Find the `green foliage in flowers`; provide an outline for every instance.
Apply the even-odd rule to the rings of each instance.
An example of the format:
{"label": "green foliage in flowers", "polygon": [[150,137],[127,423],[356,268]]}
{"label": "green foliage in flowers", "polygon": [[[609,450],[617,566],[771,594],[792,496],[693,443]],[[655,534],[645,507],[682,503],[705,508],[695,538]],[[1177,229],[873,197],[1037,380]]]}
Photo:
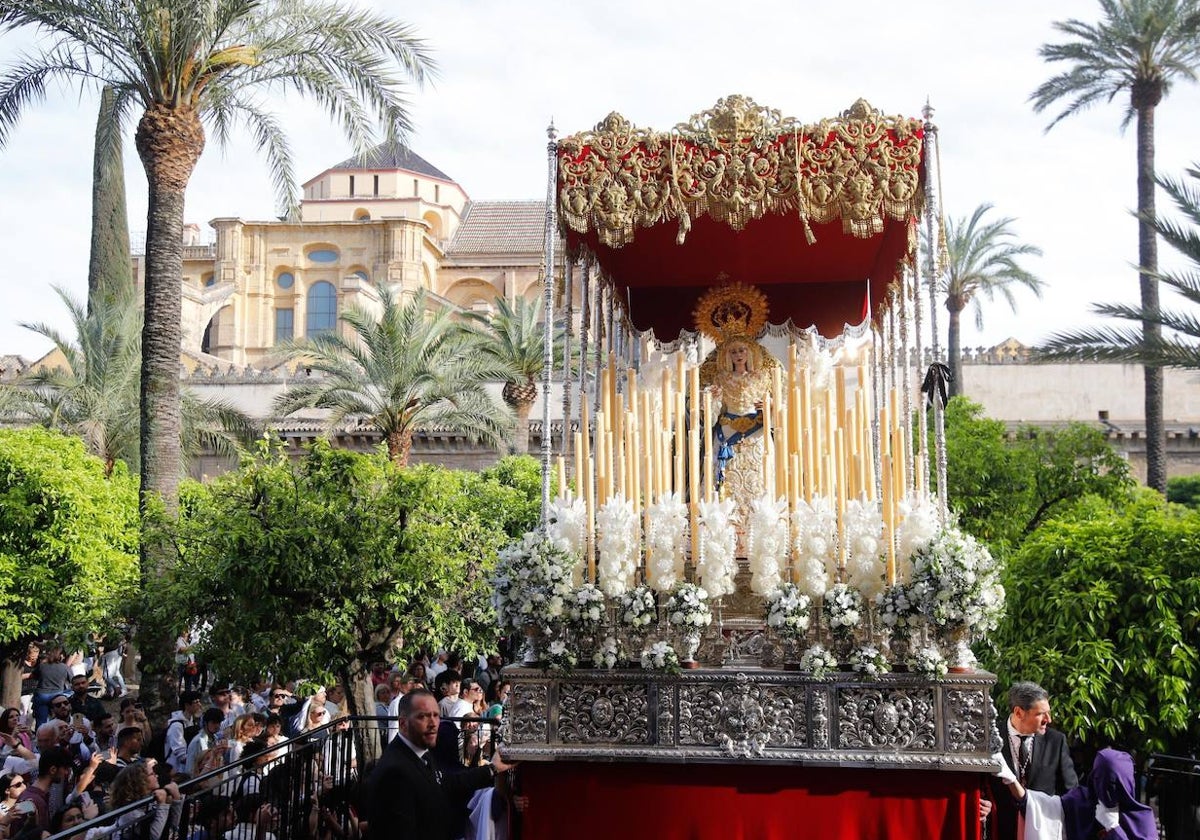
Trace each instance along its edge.
{"label": "green foliage in flowers", "polygon": [[1000,687],[1016,679],[1034,679],[1050,692],[1057,722],[1066,732],[1097,745],[1108,743],[1146,753],[1158,751],[1181,753],[1200,747],[1200,725],[1193,702],[1200,689],[1200,514],[1164,504],[1159,495],[1146,491],[1131,502],[1115,504],[1093,497],[1038,528],[1010,559],[1004,583],[1008,591],[1008,613],[993,637],[996,650],[985,653],[983,665],[998,674]]}
{"label": "green foliage in flowers", "polygon": [[10,653],[30,638],[60,634],[73,643],[80,643],[90,631],[104,632],[121,620],[139,591],[137,483],[119,461],[106,479],[104,461],[86,452],[82,439],[39,428],[0,431],[0,648]]}
{"label": "green foliage in flowers", "polygon": [[947,486],[949,503],[962,529],[987,543],[996,552],[1006,554],[1057,512],[1068,509],[1073,502],[1092,494],[1113,500],[1125,498],[1133,486],[1126,461],[1110,446],[1101,431],[1079,422],[1054,430],[1023,428],[1010,440],[1004,422],[983,417],[981,406],[958,396],[950,401],[945,412],[948,463]]}
{"label": "green foliage in flowers", "polygon": [[432,467],[397,468],[383,455],[362,455],[332,448],[320,441],[298,461],[266,443],[238,469],[205,486],[187,485],[179,525],[170,533],[181,559],[163,581],[159,609],[179,627],[189,623],[211,625],[200,648],[220,673],[239,678],[267,670],[359,680],[371,662],[389,659],[397,648],[436,644],[470,651],[495,647],[496,635],[488,578],[499,548],[535,523],[528,518],[532,503],[523,464],[506,463],[484,475]]}

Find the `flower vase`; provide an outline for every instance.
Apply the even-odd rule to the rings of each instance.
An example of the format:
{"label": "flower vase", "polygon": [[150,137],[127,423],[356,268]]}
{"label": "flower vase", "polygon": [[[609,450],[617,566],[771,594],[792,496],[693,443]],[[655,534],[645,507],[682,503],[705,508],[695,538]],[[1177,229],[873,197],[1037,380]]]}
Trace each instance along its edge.
{"label": "flower vase", "polygon": [[699,663],[695,659],[696,654],[699,649],[701,641],[701,633],[697,630],[692,630],[684,633],[682,637],[681,655],[681,667],[688,669],[694,669],[699,667]]}
{"label": "flower vase", "polygon": [[596,633],[580,632],[575,635],[575,644],[579,657],[579,667],[588,668],[592,668],[593,658],[599,646],[600,640]]}
{"label": "flower vase", "polygon": [[782,635],[783,665],[783,670],[788,671],[797,671],[801,670],[800,661],[804,649],[803,638],[790,634]]}
{"label": "flower vase", "polygon": [[855,647],[855,635],[852,628],[844,628],[831,632],[831,638],[830,651],[837,660],[839,669],[845,671],[851,670],[850,657]]}
{"label": "flower vase", "polygon": [[620,647],[626,666],[632,668],[641,668],[641,653],[646,648],[648,634],[644,628],[624,628],[621,637],[621,643]]}
{"label": "flower vase", "polygon": [[531,667],[539,666],[542,661],[544,652],[542,648],[543,642],[543,632],[540,626],[528,623],[525,627],[525,640],[522,652],[522,664]]}
{"label": "flower vase", "polygon": [[887,653],[893,672],[904,672],[908,670],[907,660],[911,651],[911,645],[909,632],[896,628],[887,640]]}
{"label": "flower vase", "polygon": [[949,648],[946,654],[949,672],[961,674],[975,672],[977,661],[970,647],[969,640],[970,632],[968,627],[964,625],[951,627],[948,634]]}

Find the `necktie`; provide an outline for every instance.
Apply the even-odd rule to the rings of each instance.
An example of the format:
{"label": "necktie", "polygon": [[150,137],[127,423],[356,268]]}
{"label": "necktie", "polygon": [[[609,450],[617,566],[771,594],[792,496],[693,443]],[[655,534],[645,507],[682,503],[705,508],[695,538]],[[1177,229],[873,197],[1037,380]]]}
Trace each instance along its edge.
{"label": "necktie", "polygon": [[1024,785],[1027,779],[1027,775],[1032,755],[1032,735],[1022,735],[1020,741],[1018,759],[1019,769],[1018,773],[1020,782]]}
{"label": "necktie", "polygon": [[421,758],[429,773],[432,778],[440,784],[440,775],[437,770],[433,759],[433,755],[431,751],[426,751]]}

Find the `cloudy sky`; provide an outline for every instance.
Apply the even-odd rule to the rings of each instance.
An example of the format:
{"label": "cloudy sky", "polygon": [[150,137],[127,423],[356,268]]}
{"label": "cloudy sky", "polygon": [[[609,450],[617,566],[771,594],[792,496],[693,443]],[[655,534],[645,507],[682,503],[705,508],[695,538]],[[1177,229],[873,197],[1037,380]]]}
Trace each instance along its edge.
{"label": "cloudy sky", "polygon": [[[1134,133],[1118,131],[1125,103],[1101,106],[1043,133],[1048,117],[1032,113],[1029,93],[1052,72],[1037,56],[1038,45],[1055,39],[1053,20],[1096,20],[1096,0],[966,0],[830,3],[760,0],[735,3],[628,0],[576,4],[559,0],[450,0],[412,5],[376,0],[374,5],[411,22],[428,42],[441,66],[438,81],[413,95],[414,150],[457,180],[474,199],[544,198],[546,186],[545,128],[552,118],[562,133],[585,130],[615,109],[641,126],[666,129],[735,92],[807,122],[838,114],[861,96],[886,113],[918,116],[927,97],[935,107],[942,145],[942,178],[947,215],[964,216],[985,201],[1016,220],[1017,233],[1046,252],[1027,264],[1050,285],[1041,302],[1022,292],[1015,316],[1001,302],[987,310],[982,333],[967,324],[966,346],[993,344],[1011,335],[1032,344],[1053,330],[1086,322],[1089,301],[1136,299],[1136,253]],[[64,89],[28,111],[0,154],[0,354],[39,355],[48,345],[17,325],[24,320],[66,326],[65,313],[50,288],[59,284],[81,299],[85,293],[95,92]],[[263,162],[244,135],[224,150],[210,143],[189,187],[186,219],[203,224],[215,217],[272,218],[276,204]],[[1200,88],[1183,84],[1158,108],[1157,141],[1159,172],[1177,174],[1200,157]],[[316,110],[282,99],[275,106],[288,128],[301,181],[349,155],[350,145]],[[126,167],[134,235],[145,229],[144,174],[130,148]],[[0,39],[0,64],[35,46],[30,38]]]}

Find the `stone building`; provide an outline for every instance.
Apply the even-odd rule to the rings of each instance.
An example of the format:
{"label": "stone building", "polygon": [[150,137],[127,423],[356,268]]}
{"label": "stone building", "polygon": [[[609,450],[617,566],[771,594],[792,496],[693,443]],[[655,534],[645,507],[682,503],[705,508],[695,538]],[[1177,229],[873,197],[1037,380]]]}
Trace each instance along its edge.
{"label": "stone building", "polygon": [[[338,314],[353,305],[372,306],[372,282],[380,280],[403,292],[425,289],[430,305],[487,312],[496,297],[536,296],[543,249],[544,203],[537,201],[472,201],[460,185],[412,151],[385,144],[362,156],[332,166],[305,183],[297,219],[253,221],[231,216],[212,219],[213,242],[202,243],[199,225],[188,225],[184,251],[183,292],[183,352],[202,353],[241,367],[269,368],[279,363],[275,351],[282,341],[338,328]],[[144,258],[134,257],[138,281],[144,272]]]}

